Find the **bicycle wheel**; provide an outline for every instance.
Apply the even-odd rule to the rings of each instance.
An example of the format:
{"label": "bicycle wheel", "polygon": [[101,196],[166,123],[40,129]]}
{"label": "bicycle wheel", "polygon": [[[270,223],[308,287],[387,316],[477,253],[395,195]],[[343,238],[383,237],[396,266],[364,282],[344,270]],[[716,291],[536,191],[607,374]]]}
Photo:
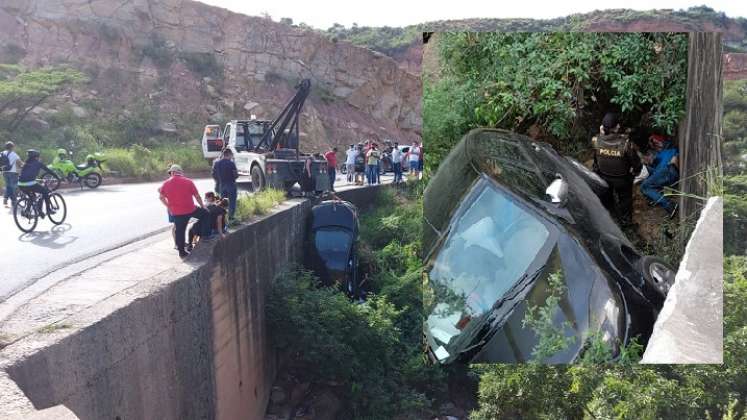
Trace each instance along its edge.
{"label": "bicycle wheel", "polygon": [[47,214],[50,220],[53,224],[58,225],[62,224],[66,220],[67,211],[66,204],[62,196],[58,193],[52,193],[49,197],[51,206],[51,210],[54,210],[54,213],[51,213],[49,207],[47,210]]}
{"label": "bicycle wheel", "polygon": [[27,195],[23,194],[18,199],[13,207],[13,215],[15,223],[20,230],[26,233],[32,232],[38,224],[39,215],[33,201]]}

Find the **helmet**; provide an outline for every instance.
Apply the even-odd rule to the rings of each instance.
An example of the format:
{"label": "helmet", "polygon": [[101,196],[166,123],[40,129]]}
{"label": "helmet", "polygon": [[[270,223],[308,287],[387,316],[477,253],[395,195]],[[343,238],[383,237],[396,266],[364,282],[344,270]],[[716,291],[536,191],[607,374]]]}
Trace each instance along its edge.
{"label": "helmet", "polygon": [[86,156],[86,160],[89,161],[95,160],[95,156],[93,154],[89,154]]}
{"label": "helmet", "polygon": [[61,148],[57,150],[57,154],[60,155],[67,155],[67,153],[66,149],[63,149]]}
{"label": "helmet", "polygon": [[27,157],[30,159],[38,158],[40,156],[40,152],[37,150],[33,149],[29,149],[28,151],[27,149]]}
{"label": "helmet", "polygon": [[5,143],[5,149],[9,149],[8,150],[14,147],[16,145],[11,141],[9,141]]}

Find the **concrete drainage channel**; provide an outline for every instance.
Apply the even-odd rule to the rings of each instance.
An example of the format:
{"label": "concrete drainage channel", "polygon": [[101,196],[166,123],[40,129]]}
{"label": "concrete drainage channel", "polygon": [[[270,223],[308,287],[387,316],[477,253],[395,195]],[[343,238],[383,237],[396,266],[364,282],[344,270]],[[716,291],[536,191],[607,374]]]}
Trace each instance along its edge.
{"label": "concrete drainage channel", "polygon": [[[309,200],[291,199],[271,214],[240,227],[223,241],[196,251],[186,262],[113,295],[98,303],[4,348],[0,353],[0,417],[4,419],[26,418],[49,419],[107,419],[263,418],[275,374],[275,356],[268,344],[264,316],[264,295],[273,278],[284,269],[302,262],[307,220],[312,204]],[[373,204],[379,190],[387,185],[340,191],[339,196],[364,210]]]}

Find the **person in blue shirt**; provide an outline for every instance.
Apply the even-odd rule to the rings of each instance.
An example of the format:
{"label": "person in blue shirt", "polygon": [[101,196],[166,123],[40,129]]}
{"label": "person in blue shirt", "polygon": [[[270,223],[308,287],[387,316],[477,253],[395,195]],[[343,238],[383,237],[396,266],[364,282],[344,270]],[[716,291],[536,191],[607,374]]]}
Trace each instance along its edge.
{"label": "person in blue shirt", "polygon": [[236,180],[238,177],[238,173],[237,168],[233,160],[233,153],[231,149],[226,148],[223,152],[222,158],[220,160],[216,161],[213,167],[213,175],[221,189],[220,193],[221,197],[229,198],[229,219],[233,220],[236,208],[237,193]]}
{"label": "person in blue shirt", "polygon": [[679,181],[678,160],[679,150],[673,145],[671,140],[658,134],[655,134],[650,137],[650,144],[655,152],[654,157],[647,166],[650,174],[641,184],[641,191],[653,204],[662,206],[672,217],[676,211],[676,205],[663,194],[664,187],[670,187]]}
{"label": "person in blue shirt", "polygon": [[27,159],[19,174],[18,187],[24,192],[28,194],[41,194],[46,204],[47,214],[54,214],[55,211],[52,207],[49,197],[50,191],[43,185],[37,181],[42,171],[52,175],[59,181],[60,177],[41,162],[39,151],[30,148],[27,152]]}

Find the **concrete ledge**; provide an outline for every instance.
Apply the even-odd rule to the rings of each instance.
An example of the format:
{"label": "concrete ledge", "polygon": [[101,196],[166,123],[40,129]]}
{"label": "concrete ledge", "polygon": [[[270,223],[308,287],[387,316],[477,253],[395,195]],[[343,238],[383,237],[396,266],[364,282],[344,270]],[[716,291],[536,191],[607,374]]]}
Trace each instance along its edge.
{"label": "concrete ledge", "polygon": [[650,340],[641,362],[646,363],[682,364],[689,363],[722,363],[723,357],[723,200],[719,196],[709,199],[688,242],[684,256],[677,273],[675,283],[669,293],[657,320]]}
{"label": "concrete ledge", "polygon": [[[86,286],[86,300],[95,292],[96,302],[68,302],[76,308],[63,317],[42,307],[35,313],[32,304],[23,315],[42,325],[0,351],[0,418],[162,419],[215,418],[222,419],[263,418],[275,371],[275,356],[268,342],[264,314],[264,296],[274,277],[284,269],[302,262],[308,216],[312,203],[306,200],[290,200],[270,214],[240,227],[224,240],[197,249],[191,257],[182,262],[171,248],[170,236],[145,247],[102,263],[99,267],[77,274],[66,281]],[[371,205],[382,186],[345,190],[337,195],[364,209]],[[42,299],[57,302],[63,301],[60,290],[76,290],[71,283],[50,289]],[[144,266],[149,267],[148,278],[133,282],[134,273],[140,276]],[[33,316],[47,317],[45,322]]]}

